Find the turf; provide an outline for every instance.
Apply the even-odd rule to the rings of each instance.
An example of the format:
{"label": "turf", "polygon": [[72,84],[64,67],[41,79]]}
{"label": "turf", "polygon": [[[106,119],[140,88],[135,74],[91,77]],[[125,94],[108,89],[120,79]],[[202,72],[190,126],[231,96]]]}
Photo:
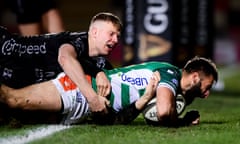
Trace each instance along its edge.
{"label": "turf", "polygon": [[240,128],[240,98],[236,96],[227,96],[219,94],[213,94],[206,100],[199,100],[195,101],[193,105],[186,110],[194,109],[198,109],[200,111],[201,119],[201,124],[197,126],[184,127],[178,128],[172,128],[154,127],[145,125],[144,121],[140,115],[131,125],[106,126],[84,125],[76,126],[70,129],[62,131],[42,140],[33,142],[34,144],[51,143],[65,144],[70,143],[83,143],[90,144],[88,143],[101,144],[136,144],[134,143],[143,144],[154,144],[158,143],[165,144],[187,144],[185,143],[198,144],[209,143],[214,144],[239,143],[240,137],[239,138]]}

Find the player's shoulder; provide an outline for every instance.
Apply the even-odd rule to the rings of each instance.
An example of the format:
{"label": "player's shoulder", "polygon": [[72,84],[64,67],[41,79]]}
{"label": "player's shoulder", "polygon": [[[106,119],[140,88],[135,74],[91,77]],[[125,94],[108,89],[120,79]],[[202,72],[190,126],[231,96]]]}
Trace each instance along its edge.
{"label": "player's shoulder", "polygon": [[150,62],[146,62],[142,63],[142,65],[151,66],[162,68],[177,68],[178,70],[178,68],[170,63],[166,62],[154,61],[148,61]]}
{"label": "player's shoulder", "polygon": [[169,63],[165,62],[152,61],[150,62],[143,63],[144,66],[150,68],[148,69],[157,70],[161,72],[176,73],[180,73],[180,69],[177,67]]}
{"label": "player's shoulder", "polygon": [[87,32],[68,32],[69,36],[72,37],[83,39],[87,39],[88,37],[88,36]]}
{"label": "player's shoulder", "polygon": [[85,32],[69,32],[68,36],[69,38],[72,42],[73,43],[77,45],[78,47],[85,46],[83,47],[87,46],[88,48],[88,34]]}

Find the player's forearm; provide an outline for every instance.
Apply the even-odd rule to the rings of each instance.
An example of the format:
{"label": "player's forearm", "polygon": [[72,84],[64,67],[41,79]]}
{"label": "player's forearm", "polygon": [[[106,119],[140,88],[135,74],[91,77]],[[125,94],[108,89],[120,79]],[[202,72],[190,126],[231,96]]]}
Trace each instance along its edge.
{"label": "player's forearm", "polygon": [[128,124],[134,120],[139,114],[145,106],[151,99],[152,97],[152,93],[145,92],[143,96],[141,97],[135,102],[128,106],[124,108],[116,114],[114,122],[116,124]]}
{"label": "player's forearm", "polygon": [[96,92],[92,89],[92,87],[88,82],[83,71],[82,67],[78,61],[73,57],[69,56],[65,57],[62,57],[62,60],[61,58],[60,63],[64,71],[69,77],[77,86],[83,94],[87,99],[89,102],[97,96]]}
{"label": "player's forearm", "polygon": [[142,110],[147,103],[151,100],[151,96],[144,94],[143,96],[138,99],[135,103],[135,106],[137,110]]}
{"label": "player's forearm", "polygon": [[68,66],[70,67],[66,68],[67,73],[66,73],[70,78],[78,87],[82,93],[87,99],[88,101],[92,99],[96,96],[97,96],[96,92],[93,90],[91,85],[87,80],[83,71],[81,67],[82,66],[77,63],[79,62],[75,62],[75,65],[74,62],[72,62],[70,66],[70,63]]}

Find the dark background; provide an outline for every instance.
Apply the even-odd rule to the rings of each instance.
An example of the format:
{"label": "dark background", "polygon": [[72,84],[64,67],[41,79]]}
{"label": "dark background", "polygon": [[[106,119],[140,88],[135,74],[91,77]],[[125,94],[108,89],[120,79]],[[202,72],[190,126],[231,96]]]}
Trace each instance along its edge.
{"label": "dark background", "polygon": [[[212,5],[213,10],[212,14],[213,28],[209,33],[212,33],[212,48],[209,52],[212,58],[217,64],[226,66],[227,65],[238,64],[240,61],[240,12],[240,0],[214,0]],[[102,11],[111,12],[117,15],[123,20],[124,4],[123,4],[124,0],[86,0],[88,1],[80,0],[59,0],[58,2],[60,11],[67,31],[87,31],[90,20],[94,14]],[[14,32],[18,32],[15,20],[15,16],[9,10],[5,8],[1,0],[0,1],[0,19],[0,24],[7,27],[10,31]],[[123,47],[118,47],[113,53],[110,57],[111,61],[117,66],[123,65],[124,62],[122,53]],[[174,2],[177,0],[171,0]]]}

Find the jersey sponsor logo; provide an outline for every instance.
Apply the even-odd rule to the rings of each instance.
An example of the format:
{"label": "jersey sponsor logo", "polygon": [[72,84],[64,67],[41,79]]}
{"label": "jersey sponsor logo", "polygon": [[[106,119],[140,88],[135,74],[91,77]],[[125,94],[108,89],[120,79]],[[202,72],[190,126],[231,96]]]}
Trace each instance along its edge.
{"label": "jersey sponsor logo", "polygon": [[140,77],[136,76],[136,77],[128,75],[125,73],[124,72],[121,76],[122,81],[127,82],[133,85],[141,86],[149,84],[148,83],[147,78],[143,77]]}
{"label": "jersey sponsor logo", "polygon": [[178,81],[179,80],[175,79],[170,80],[176,85],[178,86]]}
{"label": "jersey sponsor logo", "polygon": [[44,80],[49,80],[47,79],[51,78],[57,74],[53,71],[44,71],[43,69],[35,68],[36,81],[39,82],[43,81]]}
{"label": "jersey sponsor logo", "polygon": [[12,69],[4,68],[2,76],[7,79],[7,78],[11,78],[12,76],[13,70]]}
{"label": "jersey sponsor logo", "polygon": [[100,57],[98,57],[96,65],[98,66],[96,67],[103,68],[104,68],[106,63],[106,60],[104,58]]}
{"label": "jersey sponsor logo", "polygon": [[77,87],[70,78],[66,75],[65,75],[61,77],[60,76],[59,81],[64,89],[64,91],[70,91],[76,89]]}
{"label": "jersey sponsor logo", "polygon": [[24,45],[20,43],[17,43],[14,39],[10,39],[10,40],[5,41],[2,46],[2,53],[3,55],[7,55],[18,54],[20,56],[24,55],[25,54],[29,54],[29,55],[33,54],[38,55],[47,53],[46,52],[46,44],[45,42],[41,44],[35,45],[30,44],[28,45]]}

